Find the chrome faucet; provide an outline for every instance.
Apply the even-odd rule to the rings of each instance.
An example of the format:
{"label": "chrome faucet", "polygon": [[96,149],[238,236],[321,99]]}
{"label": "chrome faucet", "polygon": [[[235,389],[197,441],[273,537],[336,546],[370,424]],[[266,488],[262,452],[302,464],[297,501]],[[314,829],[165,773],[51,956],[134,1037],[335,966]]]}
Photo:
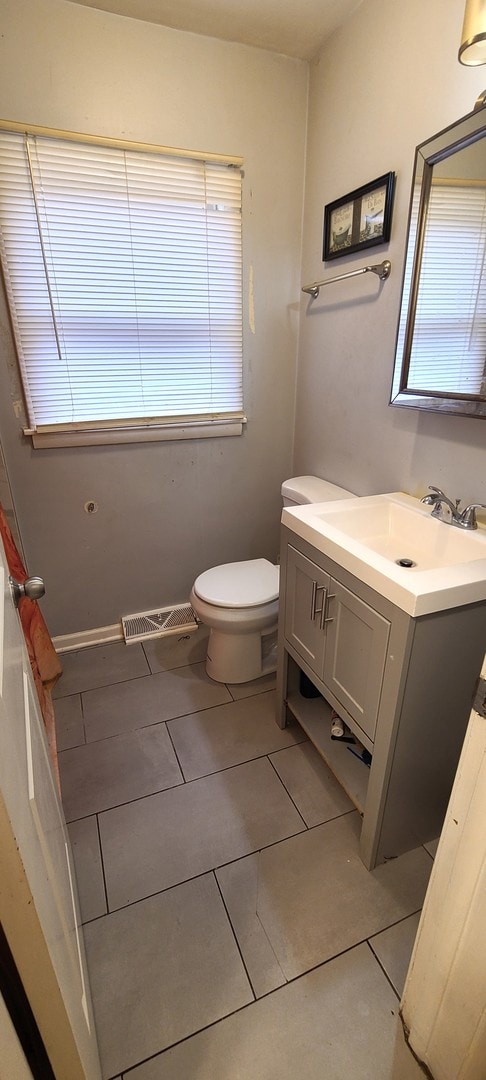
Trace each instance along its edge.
{"label": "chrome faucet", "polygon": [[433,493],[424,496],[420,501],[427,505],[433,505],[432,515],[442,521],[462,529],[471,530],[477,529],[478,525],[476,519],[476,509],[486,509],[486,504],[477,503],[473,503],[469,505],[461,511],[459,508],[460,500],[456,500],[454,504],[443,491],[435,486],[429,485],[429,490]]}

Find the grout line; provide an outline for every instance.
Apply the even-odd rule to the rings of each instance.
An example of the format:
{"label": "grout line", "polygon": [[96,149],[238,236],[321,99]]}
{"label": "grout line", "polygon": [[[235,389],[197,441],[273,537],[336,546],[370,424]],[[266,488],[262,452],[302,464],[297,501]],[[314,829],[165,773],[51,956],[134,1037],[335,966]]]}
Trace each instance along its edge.
{"label": "grout line", "polygon": [[[106,907],[106,911],[102,917],[105,917],[109,912],[109,907],[107,886],[104,862],[103,851],[100,829],[98,814],[96,814],[96,822],[100,855],[100,859],[102,876]],[[90,922],[95,920],[89,920]]]}
{"label": "grout line", "polygon": [[[352,808],[337,817],[308,828],[304,828],[263,846],[236,856],[226,862],[208,867],[186,878],[174,882],[154,892],[140,896],[126,904],[108,910],[108,915],[124,910],[144,901],[191,882],[198,878],[225,868],[245,859],[283,844],[292,839],[302,836],[350,814],[359,813],[356,809]],[[379,934],[383,930],[388,929],[388,925],[375,932]],[[361,941],[367,941],[364,937]],[[93,919],[88,921],[97,921]],[[86,815],[89,817],[94,815]]]}
{"label": "grout line", "polygon": [[81,718],[84,740],[84,741],[81,745],[87,745],[86,728],[84,716],[84,706],[83,697],[81,692],[79,692],[79,699]]}
{"label": "grout line", "polygon": [[211,871],[219,892],[224,909],[229,922],[236,946],[242,962],[255,1002],[257,999],[257,995],[249,972],[247,966],[236,932],[234,928],[228,908],[215,870]]}
{"label": "grout line", "polygon": [[[187,711],[163,719],[153,720],[136,727],[122,730],[95,738],[86,739],[86,745],[99,742],[135,731],[142,730],[160,723],[171,723],[198,713],[203,713],[243,701],[250,701],[257,697],[261,697],[267,694],[275,693],[275,687],[270,690],[262,691],[247,698],[239,698],[235,699],[230,696],[230,700],[219,702],[215,704],[197,708],[191,707]],[[80,693],[84,724],[84,695],[99,690],[106,690],[112,687],[124,686],[128,682],[138,682],[148,677],[144,675],[131,680],[124,680],[120,682],[111,683],[85,691],[77,691],[60,698],[52,699],[55,707],[55,701],[65,700],[69,697],[73,697]],[[167,669],[169,670],[150,673],[154,678],[180,669]],[[196,665],[184,665],[193,667]],[[66,749],[77,749],[75,747]]]}
{"label": "grout line", "polygon": [[[166,1052],[175,1048],[187,1042],[195,1036],[210,1030],[226,1020],[254,1006],[261,999],[256,999],[255,1001],[247,1003],[218,1018],[218,1019],[200,1028],[178,1040],[152,1055],[132,1065],[127,1069],[122,1069],[122,1077],[129,1080],[130,1074],[141,1066],[162,1057]],[[112,1080],[117,1080],[118,1074]]]}
{"label": "grout line", "polygon": [[[176,783],[170,784],[166,787],[137,796],[131,799],[128,799],[123,802],[95,810],[94,809],[82,814],[76,818],[69,819],[69,823],[95,814],[110,813],[110,812],[135,803],[141,802],[145,799],[149,799],[175,789],[183,787],[188,787],[201,781],[210,779],[212,777],[227,773],[258,761],[268,758],[268,754],[263,753],[253,758],[246,759],[233,765],[228,766],[203,775],[188,779],[185,778],[178,759],[177,760],[182,773],[182,779]],[[299,831],[303,831],[308,828],[299,811],[298,812],[301,818],[304,829]],[[60,754],[66,754],[70,750],[60,751]],[[289,797],[296,810],[297,808],[289,795]],[[72,750],[77,750],[81,747],[73,747]],[[160,721],[161,724],[168,723],[165,721]],[[111,736],[107,738],[116,738],[116,736]],[[344,816],[342,813],[335,816]],[[88,746],[92,744],[81,744]],[[138,731],[143,729],[133,729]],[[286,790],[281,780],[282,786]],[[97,742],[102,741],[106,740],[97,740]],[[351,812],[347,810],[345,813]],[[322,822],[321,825],[327,822]],[[128,732],[123,734],[130,734]],[[294,833],[289,835],[295,835]]]}
{"label": "grout line", "polygon": [[[155,726],[159,723],[167,723],[176,721],[200,712],[203,713],[208,711],[235,703],[233,700],[229,700],[206,706],[202,706],[199,708],[190,708],[185,712],[159,720],[144,724],[138,727],[121,730],[109,735],[105,735],[94,739],[90,739],[87,744],[88,745],[102,741],[107,738],[112,738],[138,730],[142,730],[148,727]],[[166,672],[156,672],[153,677],[160,675],[166,674]],[[108,685],[122,686],[126,683],[117,683]],[[98,689],[106,689],[109,687],[101,687]],[[169,669],[173,671],[178,669]]]}
{"label": "grout line", "polygon": [[402,916],[394,921],[390,923],[382,930],[377,931],[369,936],[366,940],[371,941],[382,933],[387,930],[399,925],[403,922],[415,915],[421,913],[423,907],[420,907],[406,915]]}
{"label": "grout line", "polygon": [[[175,757],[183,779],[183,784],[187,784],[187,778],[186,778],[182,764],[171,734],[167,721],[164,721],[166,727],[167,735]],[[182,786],[180,785],[173,785],[176,786]]]}
{"label": "grout line", "polygon": [[132,735],[138,732],[145,731],[169,722],[166,720],[158,720],[148,723],[144,723],[138,726],[125,729],[109,734],[104,735],[98,738],[89,740],[76,746],[67,748],[60,752],[64,753],[68,750],[75,750],[85,746],[88,747],[117,738]]}
{"label": "grout line", "polygon": [[78,693],[84,695],[107,689],[111,687],[115,687],[122,686],[130,682],[138,682],[143,680],[150,676],[151,672],[149,671],[140,675],[131,676],[131,677],[108,682],[97,686],[88,687],[83,690],[71,690],[64,694],[57,694],[53,698],[53,702],[59,701]]}
{"label": "grout line", "polygon": [[271,759],[270,754],[266,754],[270,765],[274,771],[284,790],[294,806],[302,821],[305,827],[305,829],[309,829],[309,826],[303,815],[301,811],[297,805],[294,799],[277,770]]}
{"label": "grout line", "polygon": [[268,845],[244,853],[225,863],[207,867],[188,877],[171,883],[160,889],[148,894],[140,896],[133,900],[112,909],[108,909],[108,914],[110,914],[127,909],[154,897],[189,883],[208,874],[215,873],[219,870],[231,865],[242,860],[253,856],[259,852],[264,851],[295,837],[305,834],[306,830],[302,829]]}
{"label": "grout line", "polygon": [[255,909],[255,916],[271,951],[284,981],[283,985],[287,984],[287,976],[281,964],[276,950],[273,945],[270,935],[259,913],[259,902],[261,875],[261,857],[262,851],[257,852],[257,875],[256,886]]}
{"label": "grout line", "polygon": [[138,803],[177,788],[181,788],[186,785],[183,776],[178,782],[161,789],[141,795],[133,799],[95,810],[93,809],[77,817],[66,819],[66,824],[72,824],[73,822],[85,819],[95,815],[100,815],[129,806],[133,803]]}
{"label": "grout line", "polygon": [[372,947],[370,939],[366,939],[366,943],[368,946],[373,957],[386,978],[397,999],[399,1004],[401,996],[398,992],[386,970],[383,964],[377,955],[374,951]]}
{"label": "grout line", "polygon": [[[149,661],[142,645],[142,655],[148,669],[144,673],[126,678],[109,681],[100,685],[90,687],[86,687],[82,690],[78,690],[70,691],[66,694],[58,693],[53,697],[53,701],[61,699],[70,696],[76,693],[86,694],[105,689],[114,686],[120,686],[127,682],[135,682],[153,675],[161,675],[187,667],[195,668],[204,664],[204,660],[193,663],[184,662],[171,668],[162,668],[155,671],[151,669]],[[92,648],[105,648],[108,646],[92,646]],[[60,686],[62,677],[61,675],[56,686]],[[123,642],[111,642],[110,644],[123,644]]]}
{"label": "grout line", "polygon": [[[161,1057],[167,1052],[187,1042],[196,1036],[215,1027],[234,1016],[256,1006],[261,1001],[283,991],[288,987],[304,978],[311,973],[330,964],[336,959],[349,953],[362,945],[369,945],[368,939],[364,938],[323,961],[321,961],[295,976],[288,978],[284,985],[277,987],[258,997],[253,1002],[249,1002],[205,1026],[194,1031],[150,1056],[132,1065],[127,1069],[122,1069],[122,1076],[129,1078],[131,1072],[142,1065]],[[397,993],[387,976],[387,980],[390,984],[396,997],[398,997]],[[373,957],[377,959],[374,953],[370,950]]]}

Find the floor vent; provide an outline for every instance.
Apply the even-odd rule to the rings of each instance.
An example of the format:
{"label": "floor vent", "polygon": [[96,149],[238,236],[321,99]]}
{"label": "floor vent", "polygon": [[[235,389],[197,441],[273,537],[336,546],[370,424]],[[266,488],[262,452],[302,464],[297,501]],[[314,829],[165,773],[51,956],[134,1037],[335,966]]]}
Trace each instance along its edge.
{"label": "floor vent", "polygon": [[148,639],[160,637],[167,635],[186,634],[195,631],[198,625],[192,607],[186,604],[134,614],[129,616],[122,617],[122,624],[125,643],[129,644]]}

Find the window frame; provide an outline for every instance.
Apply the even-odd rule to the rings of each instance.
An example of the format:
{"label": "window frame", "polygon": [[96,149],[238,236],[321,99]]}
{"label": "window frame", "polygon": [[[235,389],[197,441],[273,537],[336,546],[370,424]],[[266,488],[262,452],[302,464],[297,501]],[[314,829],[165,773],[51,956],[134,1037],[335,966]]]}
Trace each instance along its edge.
{"label": "window frame", "polygon": [[[15,319],[7,303],[16,350],[19,376],[24,398],[25,422],[22,430],[25,436],[30,436],[34,447],[41,448],[155,441],[231,436],[242,434],[247,420],[242,407],[238,411],[226,413],[183,414],[174,416],[78,421],[71,423],[40,424],[38,428],[29,424],[28,387],[25,383],[15,330]],[[97,136],[0,120],[0,131],[22,135],[43,136],[47,138],[141,153],[162,155],[176,158],[235,167],[242,170],[243,161],[241,157],[202,152]],[[241,334],[243,338],[243,286],[241,281]],[[5,280],[7,302],[9,297],[8,285]],[[241,357],[241,376],[243,379],[243,361]]]}

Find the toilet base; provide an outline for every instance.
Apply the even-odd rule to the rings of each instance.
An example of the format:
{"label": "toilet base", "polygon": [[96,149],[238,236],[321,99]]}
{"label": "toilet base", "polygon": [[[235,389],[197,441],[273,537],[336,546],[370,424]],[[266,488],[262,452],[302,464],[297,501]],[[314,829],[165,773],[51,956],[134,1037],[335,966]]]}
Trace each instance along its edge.
{"label": "toilet base", "polygon": [[243,683],[252,681],[276,670],[276,648],[277,634],[275,626],[264,634],[258,631],[253,633],[234,634],[211,629],[209,637],[206,664],[206,671],[209,677],[215,681],[225,683]]}

